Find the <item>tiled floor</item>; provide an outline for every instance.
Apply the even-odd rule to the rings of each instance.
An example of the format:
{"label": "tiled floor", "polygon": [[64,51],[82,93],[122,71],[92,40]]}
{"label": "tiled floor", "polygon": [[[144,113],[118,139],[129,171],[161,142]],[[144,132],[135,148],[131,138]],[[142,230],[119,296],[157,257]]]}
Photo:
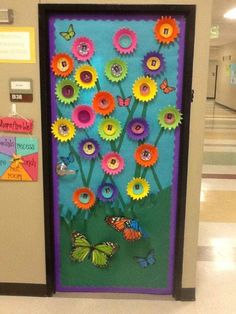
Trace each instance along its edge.
{"label": "tiled floor", "polygon": [[112,295],[70,294],[58,294],[53,298],[0,297],[0,314],[84,314],[88,313],[117,314],[135,313],[180,314],[236,314],[236,308],[236,201],[236,113],[221,107],[208,103],[207,107],[203,173],[202,185],[198,264],[197,279],[197,302],[176,302],[168,298],[161,298],[154,296],[121,295],[117,294]]}

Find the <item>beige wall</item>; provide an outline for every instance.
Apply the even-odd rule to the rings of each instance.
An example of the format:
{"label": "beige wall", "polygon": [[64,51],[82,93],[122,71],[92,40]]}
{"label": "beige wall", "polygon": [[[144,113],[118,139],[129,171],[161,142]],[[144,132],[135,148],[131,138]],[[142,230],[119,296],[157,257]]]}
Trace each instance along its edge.
{"label": "beige wall", "polygon": [[[221,104],[236,110],[236,85],[231,85],[230,82],[230,73],[228,69],[226,68],[232,63],[236,63],[236,42],[233,42],[233,43],[222,46],[220,48],[218,53],[219,57],[218,66],[219,64],[218,71],[217,88],[216,97],[216,101]],[[228,56],[231,56],[231,60],[229,60]],[[223,57],[225,57],[225,60],[223,60]]]}
{"label": "beige wall", "polygon": [[[1,183],[0,195],[2,200],[1,205],[0,236],[0,281],[11,282],[36,283],[45,283],[45,278],[43,204],[42,181],[41,156],[40,156],[39,182],[35,183]],[[197,243],[199,212],[199,202],[202,156],[203,131],[206,90],[208,58],[208,31],[210,24],[211,0],[185,0],[181,4],[197,4],[196,41],[194,64],[193,88],[195,89],[195,98],[192,105],[190,139],[189,162],[188,168],[189,172],[187,196],[187,205],[185,235],[183,281],[183,287],[195,287],[195,280]],[[8,78],[13,77],[28,77],[34,79],[34,104],[23,104],[18,106],[20,112],[25,116],[32,117],[35,121],[35,129],[34,134],[40,138],[40,114],[38,52],[37,54],[37,63],[32,65],[0,65],[0,83],[1,105],[0,114],[8,114],[10,103],[8,97]],[[1,7],[14,9],[15,21],[14,26],[34,26],[37,34],[37,0],[1,0]],[[128,1],[109,1],[111,3],[127,3],[180,4],[179,0],[133,1]],[[41,3],[77,3],[81,1],[60,1],[41,1]],[[107,3],[108,1],[98,1],[100,3]]]}

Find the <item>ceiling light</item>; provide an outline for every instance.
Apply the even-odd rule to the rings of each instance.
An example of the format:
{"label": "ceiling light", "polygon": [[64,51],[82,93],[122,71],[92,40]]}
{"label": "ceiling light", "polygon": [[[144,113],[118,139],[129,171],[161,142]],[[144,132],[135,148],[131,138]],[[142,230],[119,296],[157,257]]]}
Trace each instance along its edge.
{"label": "ceiling light", "polygon": [[231,19],[236,19],[236,8],[234,8],[228,11],[224,14],[224,18]]}

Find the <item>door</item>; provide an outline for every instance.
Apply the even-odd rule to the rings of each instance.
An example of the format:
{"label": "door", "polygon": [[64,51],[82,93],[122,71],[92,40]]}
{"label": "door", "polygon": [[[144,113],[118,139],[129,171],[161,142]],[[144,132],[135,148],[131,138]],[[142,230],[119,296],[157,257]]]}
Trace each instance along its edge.
{"label": "door", "polygon": [[216,91],[217,73],[218,64],[217,66],[218,61],[210,60],[209,63],[208,77],[207,90],[207,98],[211,99],[215,99],[216,95]]}
{"label": "door", "polygon": [[[176,270],[176,255],[181,262],[181,240],[176,242],[177,218],[182,215],[177,232],[182,233],[185,204],[188,132],[191,91],[192,49],[193,34],[188,33],[187,23],[194,23],[185,12],[173,11],[170,6],[96,6],[67,6],[59,7],[43,5],[41,11],[41,53],[41,64],[42,104],[44,129],[45,161],[51,174],[45,174],[45,194],[53,208],[51,223],[54,227],[53,245],[55,256],[55,291],[94,291],[169,294],[174,292],[174,277],[178,277],[181,266]],[[189,39],[189,51],[185,46]],[[178,278],[177,286],[182,284]]]}

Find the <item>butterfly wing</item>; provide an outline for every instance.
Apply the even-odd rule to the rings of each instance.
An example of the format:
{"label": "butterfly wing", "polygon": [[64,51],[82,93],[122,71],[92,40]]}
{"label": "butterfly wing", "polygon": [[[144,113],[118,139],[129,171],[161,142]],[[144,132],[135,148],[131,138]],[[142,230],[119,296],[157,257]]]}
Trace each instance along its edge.
{"label": "butterfly wing", "polygon": [[148,254],[146,260],[148,264],[148,265],[152,265],[155,264],[156,260],[156,258],[154,254],[155,254],[154,250],[151,250]]}
{"label": "butterfly wing", "polygon": [[176,89],[174,88],[176,87],[172,87],[168,86],[164,89],[163,90],[164,94],[168,94]]}
{"label": "butterfly wing", "polygon": [[125,107],[129,106],[132,98],[132,96],[130,96],[125,99],[124,100],[124,106],[127,106]]}
{"label": "butterfly wing", "polygon": [[168,82],[167,79],[164,79],[160,85],[161,90],[163,90],[168,86]]}
{"label": "butterfly wing", "polygon": [[70,24],[68,29],[68,33],[70,37],[70,39],[74,37],[75,36],[75,32],[72,24]]}
{"label": "butterfly wing", "polygon": [[124,99],[122,97],[118,96],[117,97],[117,101],[119,106],[122,107],[124,106]]}
{"label": "butterfly wing", "polygon": [[70,39],[70,36],[68,32],[60,32],[59,34],[67,41],[71,40]]}
{"label": "butterfly wing", "polygon": [[126,223],[130,221],[130,219],[122,217],[110,216],[109,216],[105,218],[105,222],[109,225],[113,227],[115,229],[120,232],[124,232],[123,231],[126,227]]}
{"label": "butterfly wing", "polygon": [[134,257],[134,258],[140,267],[145,268],[148,266],[148,263],[145,258],[138,257]]}
{"label": "butterfly wing", "polygon": [[81,262],[82,263],[89,253],[91,249],[90,243],[88,241],[85,236],[78,232],[73,232],[72,235],[72,244],[71,259],[74,261]]}
{"label": "butterfly wing", "polygon": [[133,228],[127,228],[123,231],[123,235],[125,239],[125,240],[129,241],[133,241],[138,240],[142,237],[142,233],[140,231],[132,229]]}
{"label": "butterfly wing", "polygon": [[106,267],[108,263],[108,259],[117,251],[118,247],[118,245],[112,242],[106,242],[99,244],[95,245],[95,246],[92,252],[92,262],[95,266],[100,267]]}

